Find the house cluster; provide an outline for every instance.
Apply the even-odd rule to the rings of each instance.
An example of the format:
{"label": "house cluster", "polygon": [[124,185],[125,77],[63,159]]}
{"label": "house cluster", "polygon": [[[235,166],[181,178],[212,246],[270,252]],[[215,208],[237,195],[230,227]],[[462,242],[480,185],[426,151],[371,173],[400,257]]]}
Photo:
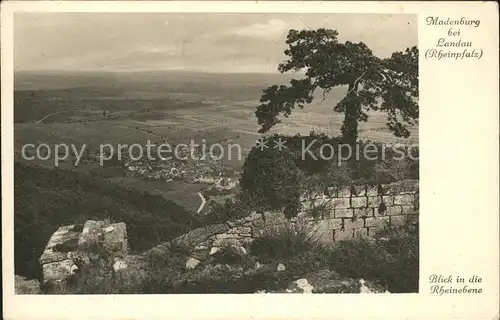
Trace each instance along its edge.
{"label": "house cluster", "polygon": [[161,161],[148,160],[146,157],[139,160],[125,159],[123,164],[127,171],[149,180],[154,180],[170,182],[174,180],[179,181],[183,181],[191,183],[199,183],[203,184],[214,185],[218,188],[223,189],[233,189],[237,184],[237,179],[234,179],[230,170],[224,168],[223,163],[219,160],[212,159],[198,160],[184,158],[185,160],[172,159]]}

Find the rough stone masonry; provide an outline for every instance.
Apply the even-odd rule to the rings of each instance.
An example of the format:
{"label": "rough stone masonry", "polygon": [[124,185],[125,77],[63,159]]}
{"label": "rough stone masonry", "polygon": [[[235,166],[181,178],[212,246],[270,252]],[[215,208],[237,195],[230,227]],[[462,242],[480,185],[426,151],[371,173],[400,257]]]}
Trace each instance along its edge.
{"label": "rough stone masonry", "polygon": [[193,230],[169,242],[153,248],[149,252],[155,254],[164,254],[169,251],[172,245],[179,246],[191,252],[193,258],[201,262],[224,246],[247,247],[254,239],[262,236],[274,234],[284,227],[299,231],[303,231],[325,243],[351,239],[358,236],[366,236],[371,237],[388,225],[398,226],[408,223],[418,223],[419,199],[418,180],[404,180],[395,183],[380,185],[361,185],[342,187],[330,187],[324,192],[302,196],[302,212],[295,218],[287,220],[282,212],[266,212],[262,213],[252,212],[249,216],[236,220]]}
{"label": "rough stone masonry", "polygon": [[41,266],[43,275],[42,286],[47,293],[59,293],[64,291],[71,276],[76,274],[88,263],[90,248],[94,246],[101,248],[107,252],[115,262],[113,267],[118,268],[123,267],[125,258],[128,253],[127,236],[125,223],[118,223],[108,224],[103,221],[88,220],[83,226],[74,225],[62,226],[51,236],[45,249],[39,260]]}

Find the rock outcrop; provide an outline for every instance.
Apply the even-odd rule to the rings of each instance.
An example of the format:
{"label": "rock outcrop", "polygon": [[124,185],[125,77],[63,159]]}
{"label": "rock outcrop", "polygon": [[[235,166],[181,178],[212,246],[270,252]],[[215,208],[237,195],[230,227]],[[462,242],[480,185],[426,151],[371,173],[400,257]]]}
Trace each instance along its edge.
{"label": "rock outcrop", "polygon": [[113,261],[112,269],[114,273],[127,268],[126,258],[128,253],[126,224],[122,223],[107,223],[103,221],[88,220],[84,225],[72,225],[60,227],[52,236],[39,260],[42,270],[43,279],[41,287],[45,293],[63,293],[68,290],[68,285],[70,281],[78,278],[89,266],[93,258],[97,255],[105,255],[108,260]]}

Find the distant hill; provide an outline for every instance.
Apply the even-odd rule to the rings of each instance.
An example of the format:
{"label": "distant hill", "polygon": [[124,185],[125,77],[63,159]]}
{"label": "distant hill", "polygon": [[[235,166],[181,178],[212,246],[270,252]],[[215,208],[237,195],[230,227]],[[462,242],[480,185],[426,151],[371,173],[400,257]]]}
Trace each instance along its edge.
{"label": "distant hill", "polygon": [[[118,87],[149,89],[152,91],[156,89],[163,88],[182,89],[185,84],[194,84],[200,87],[226,89],[233,87],[251,87],[263,89],[268,85],[288,82],[292,76],[288,74],[271,73],[267,74],[255,73],[213,73],[182,71],[148,71],[126,72],[83,72],[49,71],[17,71],[14,75],[14,90],[39,90],[73,88],[91,87],[104,88],[120,88]],[[190,85],[185,88],[190,91]]]}
{"label": "distant hill", "polygon": [[15,163],[15,187],[14,191],[15,213],[14,219],[15,235],[15,273],[30,278],[38,277],[39,271],[38,260],[51,234],[61,225],[78,224],[90,219],[102,220],[108,218],[114,221],[127,223],[129,243],[133,251],[142,251],[181,235],[191,229],[201,226],[200,222],[182,207],[157,195],[132,189],[125,188],[96,177],[57,168],[51,170],[39,167]]}

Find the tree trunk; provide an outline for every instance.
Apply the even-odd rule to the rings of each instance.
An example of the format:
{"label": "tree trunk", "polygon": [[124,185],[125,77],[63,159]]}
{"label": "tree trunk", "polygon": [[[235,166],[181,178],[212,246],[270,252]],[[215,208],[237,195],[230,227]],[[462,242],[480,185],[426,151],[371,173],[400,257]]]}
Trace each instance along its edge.
{"label": "tree trunk", "polygon": [[358,120],[360,113],[360,106],[359,102],[357,98],[357,90],[358,84],[351,83],[349,84],[348,93],[345,100],[345,116],[343,124],[341,130],[344,141],[351,146],[354,147],[356,143],[358,136]]}

